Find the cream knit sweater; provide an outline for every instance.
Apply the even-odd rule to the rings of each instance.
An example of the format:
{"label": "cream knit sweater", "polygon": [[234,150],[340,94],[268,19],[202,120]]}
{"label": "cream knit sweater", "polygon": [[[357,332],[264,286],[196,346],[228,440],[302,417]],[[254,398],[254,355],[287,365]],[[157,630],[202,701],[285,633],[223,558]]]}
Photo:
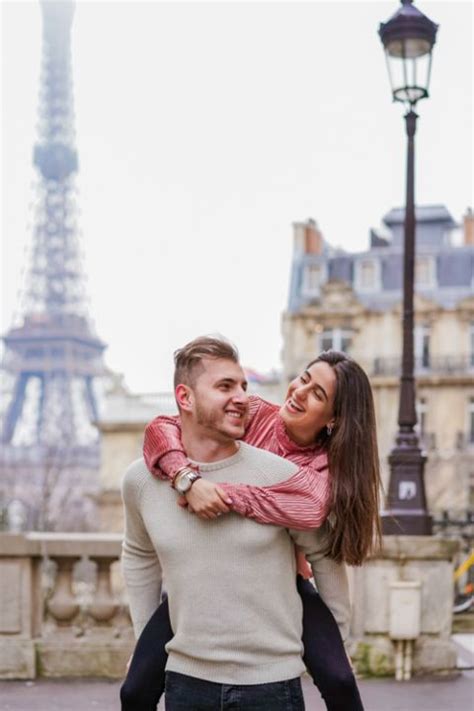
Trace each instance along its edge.
{"label": "cream knit sweater", "polygon": [[[137,637],[159,603],[162,580],[168,592],[171,623],[175,634],[167,646],[169,670],[211,681],[230,684],[258,684],[298,677],[305,669],[301,659],[302,608],[295,584],[296,567],[293,542],[302,548],[312,566],[319,591],[332,610],[344,635],[349,617],[349,600],[345,568],[321,556],[323,531],[291,531],[272,525],[262,525],[233,513],[227,514],[213,521],[204,521],[176,505],[176,493],[166,483],[151,476],[142,460],[137,460],[126,472],[123,484],[126,527],[123,548],[123,570],[128,591],[134,630]],[[238,452],[232,457],[214,463],[198,464],[202,475],[214,482],[224,481],[265,486],[285,480],[297,470],[296,466],[268,452],[240,443]]]}

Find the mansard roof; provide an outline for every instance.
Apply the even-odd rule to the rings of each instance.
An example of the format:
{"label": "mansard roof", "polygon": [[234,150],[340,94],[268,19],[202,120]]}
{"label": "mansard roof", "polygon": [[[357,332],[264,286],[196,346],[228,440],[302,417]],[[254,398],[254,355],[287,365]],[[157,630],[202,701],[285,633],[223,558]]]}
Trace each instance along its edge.
{"label": "mansard roof", "polygon": [[[327,267],[322,270],[323,280],[320,284],[336,281],[345,282],[351,287],[362,304],[370,309],[383,310],[391,308],[402,300],[403,270],[403,234],[404,208],[394,208],[385,215],[383,222],[390,231],[389,237],[380,237],[374,230],[370,232],[370,247],[362,252],[353,253],[333,248],[326,242],[322,255],[304,254],[295,250],[293,261],[289,303],[289,312],[296,312],[312,302],[318,302],[320,294],[312,281],[305,281],[304,275],[307,267],[316,264],[323,264]],[[451,239],[451,233],[458,225],[444,205],[429,205],[416,208],[417,228],[416,255],[426,258],[426,269],[433,277],[426,282],[415,287],[417,293],[434,301],[444,308],[454,308],[459,301],[474,294],[474,245],[454,245]],[[362,262],[373,262],[376,278],[372,288],[362,287],[359,277]]]}
{"label": "mansard roof", "polygon": [[[415,215],[417,224],[433,222],[438,223],[442,222],[451,228],[457,227],[457,224],[448,210],[444,205],[427,205],[425,206],[417,206],[415,210]],[[392,209],[384,216],[382,220],[385,225],[390,228],[396,225],[403,225],[405,214],[405,208],[398,207]]]}

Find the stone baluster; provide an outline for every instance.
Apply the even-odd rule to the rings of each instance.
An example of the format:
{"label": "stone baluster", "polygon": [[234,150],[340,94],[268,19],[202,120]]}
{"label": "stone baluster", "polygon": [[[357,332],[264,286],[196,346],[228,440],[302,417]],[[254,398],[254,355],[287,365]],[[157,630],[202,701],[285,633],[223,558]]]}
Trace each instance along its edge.
{"label": "stone baluster", "polygon": [[70,625],[72,621],[79,611],[79,604],[73,591],[72,584],[72,580],[74,566],[81,558],[77,556],[51,556],[57,565],[57,572],[54,591],[52,596],[47,603],[47,609],[59,626],[64,627]]}
{"label": "stone baluster", "polygon": [[90,556],[90,560],[97,562],[97,583],[92,603],[89,608],[89,613],[96,623],[101,624],[105,624],[109,622],[117,612],[119,605],[112,592],[111,577],[111,566],[117,559],[116,557]]}

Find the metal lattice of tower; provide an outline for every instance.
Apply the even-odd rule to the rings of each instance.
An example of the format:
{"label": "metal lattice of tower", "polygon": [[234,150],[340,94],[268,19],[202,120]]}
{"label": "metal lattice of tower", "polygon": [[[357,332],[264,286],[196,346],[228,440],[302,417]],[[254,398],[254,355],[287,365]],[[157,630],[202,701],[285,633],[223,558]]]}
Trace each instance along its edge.
{"label": "metal lattice of tower", "polygon": [[21,503],[28,514],[26,525],[44,528],[60,527],[65,530],[84,526],[84,511],[90,498],[86,495],[97,489],[99,458],[99,437],[93,422],[97,419],[97,403],[93,379],[104,372],[102,356],[105,345],[96,337],[88,317],[78,235],[75,178],[78,168],[78,158],[75,144],[71,52],[71,31],[74,12],[74,0],[40,0],[43,24],[41,81],[39,108],[38,140],[34,148],[33,162],[37,170],[36,199],[31,255],[18,322],[3,337],[5,347],[2,373],[9,395],[2,417],[2,448],[0,459],[4,503]]}

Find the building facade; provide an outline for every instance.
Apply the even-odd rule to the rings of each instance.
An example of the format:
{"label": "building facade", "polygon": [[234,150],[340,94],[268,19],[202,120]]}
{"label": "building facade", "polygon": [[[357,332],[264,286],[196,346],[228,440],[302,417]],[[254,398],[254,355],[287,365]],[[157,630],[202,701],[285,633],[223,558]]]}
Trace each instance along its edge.
{"label": "building facade", "polygon": [[[332,348],[347,352],[361,364],[369,375],[373,387],[377,416],[379,445],[385,485],[388,480],[387,457],[393,445],[397,428],[399,377],[402,347],[403,209],[393,209],[382,219],[387,232],[371,231],[369,249],[361,253],[349,253],[332,247],[324,239],[316,223],[312,220],[294,225],[294,244],[288,309],[282,317],[284,381],[290,381],[318,352]],[[474,217],[470,209],[464,217],[460,241],[458,225],[443,205],[417,207],[417,239],[415,271],[415,329],[414,338],[418,433],[428,456],[425,479],[429,509],[435,513],[445,509],[466,509],[474,506]]]}

